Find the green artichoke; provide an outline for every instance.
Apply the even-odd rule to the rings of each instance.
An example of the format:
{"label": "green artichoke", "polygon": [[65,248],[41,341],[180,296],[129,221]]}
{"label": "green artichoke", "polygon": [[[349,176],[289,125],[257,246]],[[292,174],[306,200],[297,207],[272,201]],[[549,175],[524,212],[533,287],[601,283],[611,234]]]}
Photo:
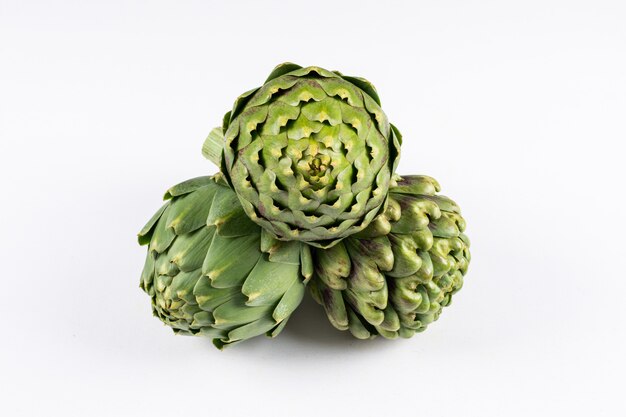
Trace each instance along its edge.
{"label": "green artichoke", "polygon": [[295,64],[285,63],[275,68],[262,87],[246,92],[237,99],[231,112],[226,114],[221,131],[214,131],[205,144],[205,154],[219,165],[238,196],[247,215],[278,239],[302,241],[316,247],[330,247],[339,240],[364,229],[382,211],[387,195],[391,176],[397,164],[401,137],[397,129],[389,123],[381,108],[375,88],[365,79],[346,76],[317,67],[303,68]]}
{"label": "green artichoke", "polygon": [[313,298],[322,305],[332,326],[365,340],[380,335],[386,338],[410,337],[435,321],[462,285],[470,261],[469,244],[459,207],[449,198],[438,195],[439,184],[428,176],[396,176],[401,136],[382,111],[376,90],[367,80],[321,69],[286,63],[276,67],[263,85],[240,96],[220,127],[213,130],[203,145],[203,154],[219,166],[221,172],[212,177],[198,177],[170,188],[165,195],[166,202],[139,234],[139,243],[149,247],[139,286],[151,296],[153,314],[178,333],[211,337],[218,349],[263,334],[277,336],[303,298],[307,284]]}
{"label": "green artichoke", "polygon": [[165,195],[166,202],[139,233],[139,244],[148,245],[148,252],[141,278],[140,287],[151,296],[153,314],[166,324],[173,328],[175,333],[199,335],[211,337],[218,348],[265,333],[273,337],[280,332],[291,314],[300,303],[305,291],[305,283],[312,275],[312,259],[309,247],[299,242],[280,242],[266,233],[246,216],[235,194],[218,175],[214,177],[201,177],[188,180],[169,189]]}
{"label": "green artichoke", "polygon": [[390,188],[388,209],[362,232],[351,236],[329,249],[315,249],[314,254],[315,273],[309,287],[314,299],[323,306],[330,321],[337,329],[350,331],[357,338],[366,339],[379,334],[386,338],[409,337],[423,330],[441,314],[442,308],[450,304],[452,295],[460,289],[470,260],[469,241],[464,233],[465,225],[458,206],[447,197],[436,195],[441,186],[433,179],[425,176],[405,176]]}

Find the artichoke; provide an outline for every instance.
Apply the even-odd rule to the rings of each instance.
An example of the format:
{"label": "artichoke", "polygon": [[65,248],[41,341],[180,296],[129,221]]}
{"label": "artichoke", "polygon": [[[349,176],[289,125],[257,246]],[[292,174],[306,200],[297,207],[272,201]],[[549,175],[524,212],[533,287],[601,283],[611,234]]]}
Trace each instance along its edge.
{"label": "artichoke", "polygon": [[425,176],[405,176],[390,188],[388,209],[362,232],[347,238],[331,248],[314,250],[314,277],[309,286],[313,298],[323,306],[332,325],[341,330],[348,330],[357,338],[366,339],[380,334],[384,338],[409,337],[422,331],[441,314],[442,308],[450,304],[452,295],[460,289],[470,260],[469,241],[464,232],[465,222],[456,203],[444,196],[436,195],[441,186],[433,179]]}
{"label": "artichoke", "polygon": [[386,338],[410,337],[435,321],[462,285],[470,261],[469,244],[459,207],[449,198],[439,195],[439,183],[427,176],[399,176],[395,174],[402,137],[383,112],[375,89],[367,80],[321,69],[286,63],[276,67],[262,86],[241,95],[224,118],[222,126],[211,131],[203,146],[203,154],[220,168],[218,175],[194,178],[172,187],[164,194],[166,202],[139,233],[139,243],[149,247],[139,286],[151,297],[153,314],[179,334],[208,336],[219,349],[262,334],[277,336],[300,303],[308,286],[309,292],[324,309],[331,325],[364,340],[380,335]]}
{"label": "artichoke", "polygon": [[273,337],[281,331],[290,315],[300,303],[305,291],[305,284],[312,272],[312,261],[309,247],[299,242],[280,242],[266,233],[246,216],[235,194],[218,175],[214,177],[200,177],[189,180],[170,188],[165,195],[167,201],[139,233],[139,244],[148,245],[148,252],[141,278],[140,287],[151,296],[153,314],[166,324],[173,328],[175,333],[209,336],[218,348],[265,333]]}
{"label": "artichoke", "polygon": [[275,68],[262,87],[246,92],[237,99],[231,112],[226,114],[221,130],[214,131],[205,144],[205,155],[220,165],[225,176],[236,192],[247,215],[278,239],[302,241],[316,247],[328,247],[345,237],[365,229],[383,207],[386,200],[391,176],[397,164],[401,137],[397,129],[389,123],[381,108],[375,88],[365,79],[346,76],[317,67],[304,68],[287,62]]}

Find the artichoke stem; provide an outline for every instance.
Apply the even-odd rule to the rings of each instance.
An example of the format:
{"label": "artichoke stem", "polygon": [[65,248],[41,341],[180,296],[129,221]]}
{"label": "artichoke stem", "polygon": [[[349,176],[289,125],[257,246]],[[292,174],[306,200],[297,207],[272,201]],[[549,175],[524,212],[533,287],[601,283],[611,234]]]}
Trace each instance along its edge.
{"label": "artichoke stem", "polygon": [[202,152],[203,156],[212,162],[219,167],[221,166],[221,161],[223,153],[224,139],[223,135],[222,128],[216,126],[209,134],[204,143],[202,148]]}

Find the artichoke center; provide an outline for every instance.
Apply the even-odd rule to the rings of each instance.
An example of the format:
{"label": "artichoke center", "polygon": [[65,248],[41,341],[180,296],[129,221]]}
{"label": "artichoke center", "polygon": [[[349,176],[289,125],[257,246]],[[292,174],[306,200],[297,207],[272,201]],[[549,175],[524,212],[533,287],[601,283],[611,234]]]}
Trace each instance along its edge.
{"label": "artichoke center", "polygon": [[306,184],[305,188],[309,188],[314,190],[318,190],[324,187],[331,182],[333,167],[332,158],[329,154],[329,150],[325,148],[323,144],[315,142],[307,147],[302,153],[302,157],[297,163],[298,171],[302,178]]}
{"label": "artichoke center", "polygon": [[325,172],[327,166],[323,164],[320,158],[316,157],[310,162],[309,163],[309,175],[313,177],[318,177]]}

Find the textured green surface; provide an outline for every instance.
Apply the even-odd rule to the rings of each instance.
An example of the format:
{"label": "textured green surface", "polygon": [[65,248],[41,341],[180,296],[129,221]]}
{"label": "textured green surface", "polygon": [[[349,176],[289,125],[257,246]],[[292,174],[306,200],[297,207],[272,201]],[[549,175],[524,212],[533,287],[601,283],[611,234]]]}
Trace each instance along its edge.
{"label": "textured green surface", "polygon": [[139,243],[148,245],[148,252],[139,287],[151,296],[153,313],[177,333],[209,336],[218,348],[265,333],[271,336],[278,334],[291,314],[299,304],[305,292],[305,282],[312,272],[311,255],[308,247],[298,242],[281,242],[269,236],[257,225],[250,221],[239,204],[236,196],[219,176],[214,177],[199,177],[172,187],[164,197],[169,200],[153,217],[139,234]]}
{"label": "textured green surface", "polygon": [[313,296],[324,308],[331,323],[340,330],[349,330],[356,338],[369,338],[380,334],[385,338],[409,337],[423,330],[441,314],[442,308],[450,304],[452,295],[460,289],[470,260],[469,241],[464,233],[465,223],[456,204],[446,197],[437,195],[440,186],[434,179],[424,176],[405,176],[391,187],[386,213],[380,216],[364,231],[345,239],[330,249],[316,249],[314,253],[315,273],[309,287]]}
{"label": "textured green surface", "polygon": [[435,321],[461,286],[470,260],[469,243],[458,205],[446,197],[438,195],[439,183],[427,176],[396,176],[402,136],[382,111],[377,91],[367,80],[315,67],[304,68],[288,62],[275,68],[262,86],[242,94],[224,117],[222,127],[211,130],[201,152],[221,169],[217,176],[193,178],[169,189],[164,198],[169,201],[153,216],[139,234],[139,243],[149,247],[140,287],[151,296],[154,314],[177,333],[210,336],[218,348],[265,333],[271,336],[278,334],[302,299],[307,283],[314,299],[323,306],[332,325],[363,340],[380,335],[386,338],[410,337]]}
{"label": "textured green surface", "polygon": [[[262,87],[249,91],[238,98],[231,112],[225,116],[223,128],[224,152],[220,164],[237,194],[246,213],[249,217],[279,239],[304,241],[314,246],[328,247],[345,237],[364,229],[381,210],[386,199],[391,175],[398,161],[400,138],[399,132],[388,121],[381,108],[377,93],[368,81],[315,67],[302,68],[288,62],[277,67]],[[209,137],[204,154],[216,163],[215,153]]]}

